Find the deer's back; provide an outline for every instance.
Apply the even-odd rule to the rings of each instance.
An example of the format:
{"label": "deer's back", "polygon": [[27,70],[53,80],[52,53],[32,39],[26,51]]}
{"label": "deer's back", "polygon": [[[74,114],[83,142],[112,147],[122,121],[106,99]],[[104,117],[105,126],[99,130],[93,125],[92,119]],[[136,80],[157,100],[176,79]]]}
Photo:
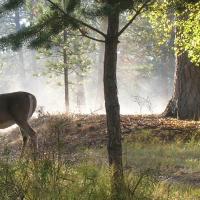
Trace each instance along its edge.
{"label": "deer's back", "polygon": [[31,117],[34,112],[35,111],[37,102],[35,96],[29,93],[25,92],[16,92],[12,93],[0,94],[0,128],[5,128],[10,126],[16,123],[17,120],[26,121]]}

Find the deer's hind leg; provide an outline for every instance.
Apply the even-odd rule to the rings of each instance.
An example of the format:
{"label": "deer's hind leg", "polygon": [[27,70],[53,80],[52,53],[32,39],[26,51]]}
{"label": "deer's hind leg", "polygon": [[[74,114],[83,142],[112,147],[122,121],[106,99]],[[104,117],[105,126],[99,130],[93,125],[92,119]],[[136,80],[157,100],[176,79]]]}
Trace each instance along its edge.
{"label": "deer's hind leg", "polygon": [[[20,128],[21,131],[22,129],[23,143],[23,149],[22,154],[25,149],[27,142],[27,138],[30,137],[31,142],[33,149],[34,153],[33,151],[34,158],[35,160],[37,153],[37,146],[38,148],[37,141],[37,136],[36,132],[32,129],[28,122],[28,118],[27,109],[25,109],[20,112],[16,112],[16,110],[19,110],[19,104],[18,106],[17,104],[9,108],[9,113],[11,116],[13,120]],[[24,107],[20,108],[23,109],[23,108]],[[18,107],[16,107],[17,105]]]}
{"label": "deer's hind leg", "polygon": [[31,142],[33,149],[34,153],[33,151],[34,158],[35,160],[37,153],[38,146],[37,139],[37,135],[36,133],[31,127],[27,121],[16,121],[17,125],[21,128],[19,129],[22,130],[23,141],[23,145],[22,150],[24,151],[27,143],[28,137],[30,137]]}
{"label": "deer's hind leg", "polygon": [[27,145],[28,140],[28,136],[24,130],[25,129],[23,129],[19,127],[21,133],[23,138],[23,144],[20,157],[21,159],[24,155],[25,149]]}

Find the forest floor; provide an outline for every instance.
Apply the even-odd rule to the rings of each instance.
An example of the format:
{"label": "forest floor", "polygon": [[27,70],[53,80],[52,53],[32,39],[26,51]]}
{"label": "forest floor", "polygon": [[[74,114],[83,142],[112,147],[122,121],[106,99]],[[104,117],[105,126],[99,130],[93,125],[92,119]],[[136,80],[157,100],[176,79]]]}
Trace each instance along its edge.
{"label": "forest floor", "polygon": [[[121,123],[123,142],[124,169],[127,170],[133,169],[139,171],[152,170],[156,172],[163,181],[176,182],[199,187],[200,183],[200,122],[190,121],[185,121],[168,118],[163,118],[153,115],[145,116],[139,115],[137,116],[127,115],[121,117]],[[68,116],[61,114],[55,115],[43,114],[31,121],[32,126],[39,136],[39,151],[41,155],[51,156],[57,153],[67,162],[73,164],[85,160],[92,160],[101,164],[107,162],[106,146],[107,140],[105,115],[72,115]],[[19,157],[22,141],[18,128],[14,129],[1,136],[0,145],[0,152],[5,155],[5,149],[9,149],[10,154],[14,158]]]}

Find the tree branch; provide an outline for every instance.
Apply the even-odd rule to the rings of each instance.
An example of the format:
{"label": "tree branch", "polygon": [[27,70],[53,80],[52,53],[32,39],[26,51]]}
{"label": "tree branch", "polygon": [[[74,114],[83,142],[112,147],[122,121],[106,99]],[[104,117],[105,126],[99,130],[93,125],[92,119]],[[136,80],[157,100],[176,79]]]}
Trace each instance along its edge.
{"label": "tree branch", "polygon": [[141,12],[143,9],[151,0],[147,0],[136,12],[135,14],[125,26],[118,32],[117,36],[119,37],[132,23]]}
{"label": "tree branch", "polygon": [[88,38],[95,41],[105,43],[105,40],[98,39],[89,35],[88,36],[88,32],[83,30],[80,28],[78,28],[78,29],[81,34],[81,36]]}
{"label": "tree branch", "polygon": [[86,27],[89,28],[89,29],[94,31],[98,33],[104,37],[105,39],[106,35],[106,34],[94,27],[84,22],[69,15],[55,3],[50,0],[46,0],[51,4],[58,10],[64,14],[64,16],[65,16],[71,19],[76,21],[77,23]]}
{"label": "tree branch", "polygon": [[85,35],[81,35],[92,40],[99,42],[105,43],[105,40],[98,39],[93,37],[86,34],[83,34]]}

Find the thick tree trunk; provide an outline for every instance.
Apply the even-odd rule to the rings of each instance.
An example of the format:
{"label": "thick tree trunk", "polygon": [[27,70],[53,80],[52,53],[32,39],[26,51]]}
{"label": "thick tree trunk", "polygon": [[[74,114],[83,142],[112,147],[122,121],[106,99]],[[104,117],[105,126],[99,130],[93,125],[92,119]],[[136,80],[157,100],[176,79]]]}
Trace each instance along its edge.
{"label": "thick tree trunk", "polygon": [[176,117],[179,119],[183,119],[200,120],[200,67],[196,66],[192,63],[190,61],[187,55],[187,53],[183,53],[183,54],[177,57],[176,69],[175,76],[175,80],[174,93],[172,98],[169,102],[163,114],[166,117]]}
{"label": "thick tree trunk", "polygon": [[[66,50],[67,49],[63,48],[63,62],[65,67],[64,68],[64,82],[65,98],[65,105],[66,113],[69,113],[69,85],[68,74],[67,59],[67,55]],[[67,39],[67,33],[65,29],[63,33],[64,44],[64,46]]]}
{"label": "thick tree trunk", "polygon": [[122,153],[121,131],[120,124],[120,108],[118,100],[117,81],[116,75],[117,57],[117,51],[118,39],[117,35],[119,27],[119,14],[117,13],[113,14],[108,16],[108,27],[106,40],[105,47],[104,70],[104,88],[105,102],[107,122],[108,140],[108,145],[107,147],[108,151],[109,163],[113,170],[112,181],[112,189],[113,199],[120,199],[121,192],[123,184],[123,176]]}

